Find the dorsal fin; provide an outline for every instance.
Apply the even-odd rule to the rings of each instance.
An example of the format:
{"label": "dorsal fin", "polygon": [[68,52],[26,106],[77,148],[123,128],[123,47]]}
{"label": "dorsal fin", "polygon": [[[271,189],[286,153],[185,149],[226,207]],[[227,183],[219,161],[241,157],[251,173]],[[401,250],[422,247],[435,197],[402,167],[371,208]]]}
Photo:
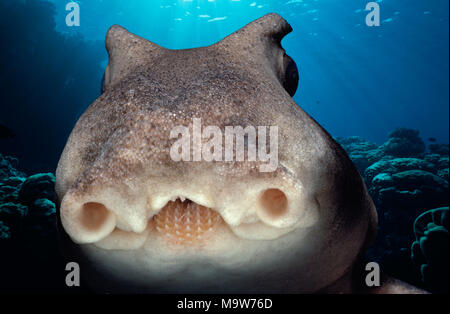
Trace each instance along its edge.
{"label": "dorsal fin", "polygon": [[129,32],[124,28],[118,25],[113,25],[107,32],[105,43],[109,58],[109,62],[107,67],[105,70],[103,90],[106,90],[118,82],[129,74],[135,69],[142,65],[150,58],[154,57],[165,49],[149,41]]}

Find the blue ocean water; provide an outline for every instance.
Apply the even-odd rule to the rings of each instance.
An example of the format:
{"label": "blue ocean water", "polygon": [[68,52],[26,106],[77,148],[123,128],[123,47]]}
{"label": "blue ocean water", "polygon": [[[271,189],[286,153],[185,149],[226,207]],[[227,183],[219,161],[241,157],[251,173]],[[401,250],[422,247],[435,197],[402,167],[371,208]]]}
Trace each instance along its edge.
{"label": "blue ocean water", "polygon": [[[178,49],[197,47],[213,44],[237,29],[269,12],[275,12],[283,16],[293,26],[293,32],[286,37],[282,43],[287,52],[297,63],[300,73],[299,89],[294,97],[295,101],[335,137],[361,136],[379,144],[385,141],[388,133],[397,127],[408,127],[420,130],[422,138],[434,137],[439,142],[449,143],[449,31],[448,24],[449,4],[448,0],[378,0],[382,24],[378,27],[368,27],[365,22],[367,0],[150,0],[77,0],[80,7],[80,27],[68,27],[65,21],[67,0],[47,0],[53,3],[53,27],[69,41],[76,39],[95,42],[93,46],[76,45],[83,56],[79,52],[51,47],[46,52],[66,59],[65,64],[89,71],[89,78],[97,83],[85,80],[85,86],[70,95],[60,91],[55,103],[39,104],[38,94],[23,114],[43,121],[54,120],[57,111],[59,123],[56,142],[67,136],[76,119],[95,98],[107,59],[103,41],[107,30],[112,24],[119,24],[132,32],[167,48]],[[13,28],[35,27],[41,11],[37,10],[28,15],[27,20],[17,21]],[[45,34],[31,33],[36,45],[45,44]],[[13,128],[26,123],[25,119],[13,118]],[[75,79],[68,72],[65,86]],[[31,4],[45,1],[23,0],[18,2]],[[95,61],[98,67],[83,62],[90,59]],[[5,123],[5,114],[3,110],[0,123]],[[23,79],[34,74],[23,73]],[[17,2],[10,0],[1,0],[1,2]],[[54,154],[59,155],[59,145]],[[40,123],[43,129],[47,123]]]}

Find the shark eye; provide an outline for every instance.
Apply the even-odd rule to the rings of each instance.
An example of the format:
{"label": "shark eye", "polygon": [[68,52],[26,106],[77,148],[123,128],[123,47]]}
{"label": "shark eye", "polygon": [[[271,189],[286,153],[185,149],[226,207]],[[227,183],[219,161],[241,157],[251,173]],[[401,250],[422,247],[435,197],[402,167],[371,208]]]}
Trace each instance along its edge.
{"label": "shark eye", "polygon": [[293,59],[286,55],[285,55],[284,59],[285,69],[284,75],[283,86],[292,98],[294,96],[298,86],[299,76],[298,69]]}
{"label": "shark eye", "polygon": [[101,94],[103,94],[105,90],[105,74],[103,74],[101,82]]}

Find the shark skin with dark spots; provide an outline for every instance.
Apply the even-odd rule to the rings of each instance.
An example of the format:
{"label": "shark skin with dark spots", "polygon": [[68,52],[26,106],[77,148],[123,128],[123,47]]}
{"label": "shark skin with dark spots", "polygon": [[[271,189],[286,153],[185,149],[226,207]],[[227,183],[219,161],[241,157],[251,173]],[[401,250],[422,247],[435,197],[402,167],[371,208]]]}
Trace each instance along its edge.
{"label": "shark skin with dark spots", "polygon": [[[120,26],[112,26],[105,37],[109,63],[105,72],[102,95],[89,107],[76,124],[63,151],[56,173],[56,189],[59,205],[62,246],[69,260],[81,263],[82,279],[95,290],[106,292],[178,292],[283,293],[422,292],[406,284],[388,279],[377,289],[364,288],[364,251],[374,238],[377,222],[375,207],[358,172],[343,150],[322,127],[303,111],[292,99],[298,84],[297,66],[281,47],[281,39],[292,30],[289,24],[277,14],[267,14],[211,46],[182,50],[166,49],[130,33]],[[215,126],[222,130],[227,126],[278,126],[278,165],[274,171],[260,171],[263,161],[174,161],[169,152],[176,139],[170,137],[171,130],[178,126],[192,127],[195,118],[200,119],[203,126]]]}

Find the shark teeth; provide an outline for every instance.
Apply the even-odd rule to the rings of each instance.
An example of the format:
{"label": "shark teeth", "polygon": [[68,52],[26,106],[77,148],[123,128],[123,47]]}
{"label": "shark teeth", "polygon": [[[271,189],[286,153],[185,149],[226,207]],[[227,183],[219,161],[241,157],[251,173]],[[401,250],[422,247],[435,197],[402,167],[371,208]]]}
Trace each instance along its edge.
{"label": "shark teeth", "polygon": [[182,203],[183,202],[186,200],[186,197],[182,196],[175,196],[171,197],[170,201],[174,202],[179,199]]}
{"label": "shark teeth", "polygon": [[156,225],[156,229],[159,234],[167,238],[172,242],[178,244],[197,244],[201,242],[201,240],[207,239],[207,234],[215,229],[224,222],[220,214],[210,208],[202,206],[184,198],[182,202],[181,198],[174,201],[170,202],[157,214],[151,219]]}

